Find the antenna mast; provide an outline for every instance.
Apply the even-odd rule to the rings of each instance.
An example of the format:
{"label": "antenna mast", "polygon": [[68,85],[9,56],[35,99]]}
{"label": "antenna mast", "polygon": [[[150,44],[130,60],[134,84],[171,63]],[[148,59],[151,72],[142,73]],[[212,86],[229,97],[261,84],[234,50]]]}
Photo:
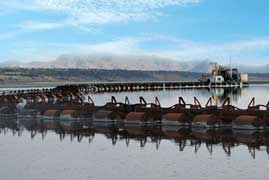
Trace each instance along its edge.
{"label": "antenna mast", "polygon": [[230,55],[230,77],[232,81],[232,60]]}

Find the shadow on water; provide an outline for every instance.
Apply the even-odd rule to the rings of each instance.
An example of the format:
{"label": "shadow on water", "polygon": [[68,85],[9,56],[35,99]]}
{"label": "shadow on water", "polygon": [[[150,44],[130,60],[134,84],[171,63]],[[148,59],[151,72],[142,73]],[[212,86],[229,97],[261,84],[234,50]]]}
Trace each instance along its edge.
{"label": "shadow on water", "polygon": [[253,130],[249,131],[229,129],[211,129],[187,128],[175,126],[145,125],[132,125],[109,123],[95,123],[89,120],[74,121],[58,120],[41,120],[34,118],[30,118],[18,119],[14,117],[9,117],[0,119],[0,134],[6,134],[11,132],[14,135],[21,136],[24,131],[30,134],[30,138],[34,139],[37,134],[42,134],[42,139],[46,138],[47,133],[55,133],[59,136],[59,140],[62,141],[67,138],[70,138],[70,140],[80,142],[85,138],[90,144],[96,135],[102,135],[112,142],[113,146],[117,145],[117,141],[125,141],[127,148],[132,141],[139,142],[140,147],[145,147],[148,143],[155,144],[157,151],[163,140],[168,140],[174,143],[179,149],[179,151],[184,151],[188,149],[185,147],[192,147],[194,153],[198,152],[201,145],[205,145],[209,154],[212,154],[214,150],[214,146],[221,146],[224,153],[231,157],[233,149],[242,145],[247,147],[251,156],[255,159],[256,151],[264,151],[269,154],[269,131],[261,131]]}

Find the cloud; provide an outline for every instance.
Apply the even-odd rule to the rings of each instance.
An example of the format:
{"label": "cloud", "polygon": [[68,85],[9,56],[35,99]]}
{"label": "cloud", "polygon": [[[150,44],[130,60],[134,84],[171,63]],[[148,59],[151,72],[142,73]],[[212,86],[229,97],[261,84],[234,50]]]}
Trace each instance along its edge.
{"label": "cloud", "polygon": [[[144,21],[156,18],[163,15],[161,8],[162,9],[169,6],[183,6],[200,3],[200,0],[11,0],[7,1],[0,1],[0,10],[7,9],[17,11],[21,10],[26,11],[32,11],[41,12],[63,14],[63,19],[53,23],[49,22],[31,22],[30,26],[28,26],[30,30],[38,30],[64,27],[67,26],[93,25],[113,23],[118,22],[140,21]],[[27,25],[22,28],[26,29]],[[28,22],[22,23],[24,24]]]}
{"label": "cloud", "polygon": [[[254,63],[256,64],[261,63],[268,63],[269,58],[269,54],[263,54],[263,52],[268,52],[269,48],[269,38],[266,37],[264,38],[251,39],[235,41],[223,43],[211,43],[197,42],[185,40],[179,41],[176,44],[174,48],[170,49],[159,49],[148,52],[145,54],[175,59],[180,60],[204,60],[204,59],[226,63],[228,62],[231,56],[236,62],[241,62]],[[263,55],[259,55],[261,52]]]}
{"label": "cloud", "polygon": [[55,29],[63,27],[63,24],[57,23],[48,23],[50,22],[45,23],[35,22],[29,21],[27,21],[25,22],[20,25],[19,24],[20,29],[27,30],[44,30]]}
{"label": "cloud", "polygon": [[8,32],[4,33],[0,33],[0,40],[3,40],[8,39],[17,35],[19,33],[17,32]]}
{"label": "cloud", "polygon": [[[77,50],[73,44],[73,48],[74,52],[81,53],[97,53],[101,54],[106,53],[122,55],[129,55],[152,56],[160,57],[165,58],[182,61],[194,61],[205,60],[216,61],[221,63],[225,63],[229,62],[230,55],[232,58],[234,63],[239,63],[245,62],[249,64],[259,64],[268,63],[269,58],[269,54],[258,56],[259,52],[268,52],[269,48],[269,38],[265,38],[249,39],[245,40],[228,42],[224,43],[209,43],[197,42],[181,39],[174,38],[167,36],[144,36],[140,37],[132,37],[117,39],[112,41],[90,45],[84,44],[77,45]],[[151,48],[149,49],[145,48],[145,45],[149,43],[153,44],[156,43],[161,43],[164,42],[167,44],[172,44],[172,46],[166,47]]]}
{"label": "cloud", "polygon": [[[131,37],[116,39],[111,41],[94,44],[73,44],[71,48],[65,47],[68,49],[73,49],[73,53],[81,53],[85,52],[92,53],[106,53],[115,54],[144,55],[155,56],[177,60],[202,60],[206,59],[218,61],[222,61],[226,62],[230,56],[241,61],[255,59],[269,59],[269,54],[263,56],[258,58],[257,54],[260,52],[267,51],[269,50],[269,38],[265,37],[266,38],[249,39],[245,40],[228,42],[224,43],[210,43],[198,42],[182,39],[174,38],[170,36],[158,35],[145,35],[143,36],[135,37]],[[145,47],[149,44],[162,44],[162,43],[171,45],[167,47],[163,46],[159,47],[150,46],[150,49]]]}
{"label": "cloud", "polygon": [[[38,54],[39,58],[43,55],[47,58],[49,52],[50,60],[64,54],[107,54],[124,55],[153,56],[176,60],[183,61],[196,61],[204,60],[217,61],[222,63],[226,63],[229,61],[229,57],[232,56],[234,63],[239,62],[245,62],[251,64],[259,64],[268,63],[269,57],[269,53],[262,56],[257,56],[261,51],[269,52],[269,38],[265,37],[263,38],[251,39],[221,43],[210,43],[196,42],[182,39],[178,39],[170,36],[158,35],[141,35],[137,37],[128,37],[116,39],[109,41],[91,44],[85,43],[72,44],[54,43],[48,43],[44,44],[36,42],[28,43],[23,42],[15,47],[17,55],[21,56],[25,50],[23,48],[27,47],[31,49],[35,47],[35,51],[31,50],[28,57],[30,58],[31,54]],[[171,44],[171,46],[165,47],[154,47],[146,48],[148,44],[162,44],[162,42],[166,44]],[[34,58],[33,56],[32,61],[39,60]],[[48,52],[45,55],[44,52]],[[43,62],[45,58],[42,58]]]}
{"label": "cloud", "polygon": [[[25,31],[24,29],[19,29],[17,30],[5,32],[1,32],[0,35],[0,40],[5,40],[16,37],[18,35],[20,35],[26,32]],[[0,44],[1,46],[1,42]]]}

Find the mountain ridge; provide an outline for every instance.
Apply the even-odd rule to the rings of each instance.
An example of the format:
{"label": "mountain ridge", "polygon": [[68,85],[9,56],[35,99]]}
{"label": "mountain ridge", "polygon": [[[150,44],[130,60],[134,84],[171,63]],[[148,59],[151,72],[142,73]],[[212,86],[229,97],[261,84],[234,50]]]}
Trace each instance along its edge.
{"label": "mountain ridge", "polygon": [[76,69],[106,69],[111,70],[115,69],[130,70],[155,71],[188,71],[203,72],[207,72],[209,67],[208,65],[209,61],[177,61],[166,58],[163,58],[151,56],[134,56],[112,55],[62,55],[54,60],[45,62],[40,62],[36,61],[27,63],[7,63],[7,65],[2,67],[27,68],[58,68],[71,69],[69,68]]}
{"label": "mountain ridge", "polygon": [[[103,69],[112,70],[116,69],[129,70],[154,71],[184,71],[205,73],[209,72],[210,66],[209,67],[210,60],[188,61],[178,61],[167,58],[163,58],[152,56],[141,56],[135,55],[131,56],[125,55],[112,55],[104,54],[106,55],[94,54],[82,54],[74,55],[66,54],[60,56],[54,60],[48,61],[41,61],[43,62],[35,61],[26,63],[12,62],[8,62],[0,64],[0,67],[26,68],[41,68],[76,69]],[[239,68],[240,72],[247,73],[269,73],[269,64],[263,65],[259,65],[255,66],[247,65],[236,64],[232,66]]]}

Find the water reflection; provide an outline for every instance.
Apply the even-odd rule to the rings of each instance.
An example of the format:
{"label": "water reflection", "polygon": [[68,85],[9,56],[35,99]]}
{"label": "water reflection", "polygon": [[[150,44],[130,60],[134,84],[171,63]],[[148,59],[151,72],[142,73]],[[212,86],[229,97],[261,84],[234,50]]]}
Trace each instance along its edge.
{"label": "water reflection", "polygon": [[84,139],[87,139],[90,144],[92,142],[97,134],[102,135],[111,141],[112,145],[116,146],[118,141],[125,141],[127,147],[134,141],[139,142],[140,147],[144,147],[149,143],[154,144],[157,150],[160,147],[163,140],[168,140],[174,143],[179,149],[179,151],[185,151],[187,146],[192,148],[194,153],[198,153],[201,145],[205,145],[209,154],[212,154],[214,150],[214,146],[222,146],[223,152],[230,156],[234,148],[244,145],[244,146],[248,147],[249,153],[254,159],[257,151],[264,151],[269,154],[269,131],[249,131],[225,129],[213,129],[185,128],[173,126],[143,126],[103,123],[94,123],[90,121],[66,121],[44,120],[38,120],[34,118],[30,118],[18,120],[17,118],[0,119],[0,134],[6,134],[11,132],[15,136],[21,136],[24,131],[29,132],[30,138],[34,139],[37,134],[41,134],[43,140],[48,133],[55,133],[59,136],[59,140],[62,141],[69,137],[71,142],[75,141],[80,142]]}
{"label": "water reflection", "polygon": [[246,90],[245,88],[235,87],[233,88],[222,88],[208,89],[210,93],[212,98],[217,106],[221,105],[225,100],[228,96],[230,98],[232,102],[237,103],[240,98],[242,94],[242,91]]}

